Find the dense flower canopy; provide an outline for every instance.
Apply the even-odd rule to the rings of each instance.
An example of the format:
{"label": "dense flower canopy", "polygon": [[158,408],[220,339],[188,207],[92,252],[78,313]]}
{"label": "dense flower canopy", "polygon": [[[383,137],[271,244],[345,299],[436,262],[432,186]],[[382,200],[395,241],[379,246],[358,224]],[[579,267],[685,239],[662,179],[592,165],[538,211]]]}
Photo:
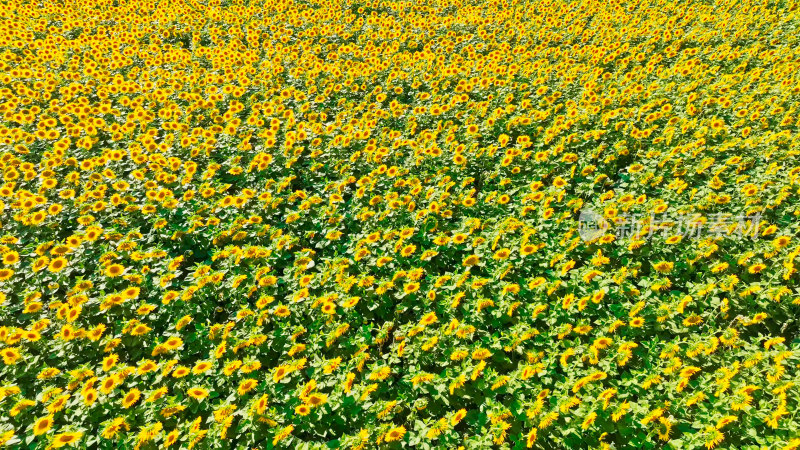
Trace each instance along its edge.
{"label": "dense flower canopy", "polygon": [[311,0],[11,0],[0,5],[0,225],[0,442],[19,448],[493,448],[800,448],[798,354],[800,170],[800,16],[796,0],[636,1],[500,0],[337,1]]}

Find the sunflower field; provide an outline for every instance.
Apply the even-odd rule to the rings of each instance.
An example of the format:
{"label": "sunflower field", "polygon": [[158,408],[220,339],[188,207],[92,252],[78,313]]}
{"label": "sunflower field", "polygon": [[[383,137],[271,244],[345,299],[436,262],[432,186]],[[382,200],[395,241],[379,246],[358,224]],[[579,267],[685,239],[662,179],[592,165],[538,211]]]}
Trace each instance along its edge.
{"label": "sunflower field", "polygon": [[795,0],[6,0],[0,7],[0,444],[14,449],[88,448],[95,449],[374,449],[800,449],[800,273],[795,265],[800,253],[800,6]]}

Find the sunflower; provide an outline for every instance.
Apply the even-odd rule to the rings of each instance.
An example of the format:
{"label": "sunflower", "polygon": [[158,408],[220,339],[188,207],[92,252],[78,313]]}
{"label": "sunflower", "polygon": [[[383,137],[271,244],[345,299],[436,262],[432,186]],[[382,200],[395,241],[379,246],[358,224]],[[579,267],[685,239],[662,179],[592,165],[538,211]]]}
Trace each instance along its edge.
{"label": "sunflower", "polygon": [[110,264],[105,270],[105,275],[110,278],[113,278],[119,276],[123,273],[125,269],[122,265],[118,264]]}
{"label": "sunflower", "polygon": [[196,400],[201,401],[206,398],[209,394],[209,390],[202,388],[194,387],[187,390],[187,395],[188,395]]}
{"label": "sunflower", "polygon": [[123,429],[128,431],[129,425],[125,421],[123,417],[118,417],[108,421],[101,434],[103,438],[108,439],[112,439],[120,433]]}
{"label": "sunflower", "polygon": [[178,429],[174,429],[174,430],[167,434],[165,438],[163,443],[164,447],[169,447],[174,444],[177,440],[179,436],[179,432]]}
{"label": "sunflower", "polygon": [[10,429],[12,430],[7,430],[3,432],[0,432],[0,445],[6,445],[14,436],[14,429]]}
{"label": "sunflower", "polygon": [[326,394],[316,393],[314,393],[309,396],[307,400],[307,403],[313,407],[317,407],[327,402],[327,398],[328,398]]}
{"label": "sunflower", "polygon": [[710,123],[711,128],[715,131],[719,131],[723,130],[725,126],[725,122],[721,119],[716,118],[718,119],[712,119]]}
{"label": "sunflower", "polygon": [[479,349],[474,350],[471,355],[472,359],[477,360],[483,360],[491,356],[492,355],[491,351],[481,348],[477,348]]}
{"label": "sunflower", "polygon": [[164,396],[168,393],[168,389],[165,385],[153,391],[150,395],[146,400],[147,403],[151,403],[156,401]]}
{"label": "sunflower", "polygon": [[462,265],[466,267],[473,266],[474,266],[478,264],[480,260],[478,256],[476,255],[471,255],[469,256],[463,260]]}
{"label": "sunflower", "polygon": [[212,363],[211,363],[207,361],[201,361],[196,363],[192,370],[193,375],[194,374],[201,374],[206,372],[212,367]]}
{"label": "sunflower", "polygon": [[686,326],[692,326],[697,325],[703,322],[703,319],[699,316],[695,314],[692,315],[683,320],[683,324]]}
{"label": "sunflower", "polygon": [[4,364],[9,365],[13,365],[17,363],[21,356],[18,348],[12,347],[6,347],[0,351],[0,355],[2,356]]}
{"label": "sunflower", "polygon": [[48,411],[52,414],[56,413],[62,410],[70,397],[69,395],[64,395],[59,397],[55,400],[47,407]]}
{"label": "sunflower", "polygon": [[493,259],[498,260],[503,260],[507,259],[510,255],[510,250],[506,248],[504,248],[499,250],[493,255]]}
{"label": "sunflower", "polygon": [[246,379],[241,381],[236,392],[241,396],[246,394],[252,390],[258,385],[258,381],[255,379]]}
{"label": "sunflower", "polygon": [[269,403],[268,400],[268,396],[267,394],[263,394],[258,400],[255,404],[255,409],[258,414],[263,414],[266,410],[267,407]]}
{"label": "sunflower", "polygon": [[775,238],[772,243],[776,248],[782,248],[787,246],[791,241],[791,237],[787,236],[780,236],[776,238]]}
{"label": "sunflower", "polygon": [[466,417],[467,413],[466,409],[461,409],[454,413],[450,420],[450,424],[454,427],[455,426],[462,420]]}
{"label": "sunflower", "polygon": [[101,383],[100,390],[101,393],[106,394],[110,393],[114,388],[117,384],[117,380],[112,376],[107,378]]}
{"label": "sunflower", "polygon": [[98,392],[94,389],[90,389],[82,393],[84,400],[84,404],[88,406],[90,406],[94,404],[98,397]]}
{"label": "sunflower", "polygon": [[2,260],[3,264],[8,265],[12,265],[17,263],[20,259],[19,254],[15,251],[8,251],[2,255]]}
{"label": "sunflower", "polygon": [[45,433],[52,427],[53,423],[53,417],[52,415],[46,416],[39,419],[35,422],[33,428],[33,432],[35,436],[41,435]]}
{"label": "sunflower", "polygon": [[659,420],[659,425],[656,430],[657,435],[659,439],[665,442],[669,441],[672,428],[673,424],[668,418],[663,417],[659,417],[658,422]]}
{"label": "sunflower", "polygon": [[58,448],[76,443],[82,437],[83,433],[79,432],[66,432],[54,436],[52,441],[52,445],[54,448]]}
{"label": "sunflower", "polygon": [[181,378],[187,376],[191,372],[189,368],[184,366],[179,366],[174,369],[172,376],[174,378]]}
{"label": "sunflower", "polygon": [[326,314],[332,315],[336,313],[336,304],[332,302],[328,301],[327,301],[322,304],[321,310]]}
{"label": "sunflower", "polygon": [[288,425],[280,430],[275,436],[273,439],[272,444],[274,446],[284,439],[289,436],[294,429],[295,427],[292,425]]}
{"label": "sunflower", "polygon": [[305,416],[309,414],[311,412],[311,408],[308,405],[304,404],[300,404],[302,405],[298,405],[295,409],[295,413],[301,416]]}
{"label": "sunflower", "polygon": [[403,438],[406,433],[406,430],[404,426],[394,427],[390,429],[386,432],[384,440],[388,442],[397,441]]}
{"label": "sunflower", "polygon": [[103,371],[107,372],[112,369],[117,362],[119,358],[120,357],[116,354],[111,354],[107,356],[106,356],[103,361],[102,366]]}
{"label": "sunflower", "polygon": [[137,403],[142,393],[136,388],[132,388],[123,398],[122,403],[122,407],[126,409],[130,408],[132,406]]}
{"label": "sunflower", "polygon": [[57,257],[50,261],[48,266],[48,270],[52,273],[56,273],[61,271],[67,266],[68,262],[66,258],[62,257]]}
{"label": "sunflower", "polygon": [[[140,290],[138,287],[130,287],[122,291],[122,296],[127,299],[134,299],[139,296]],[[148,309],[138,313],[142,315],[149,313],[155,306],[149,305],[152,306]]]}
{"label": "sunflower", "polygon": [[431,325],[437,321],[437,317],[435,313],[433,312],[428,312],[420,321],[420,325],[423,326]]}
{"label": "sunflower", "polygon": [[62,256],[70,252],[70,247],[66,245],[57,245],[50,250],[51,255],[58,256]]}
{"label": "sunflower", "polygon": [[664,273],[669,273],[673,268],[674,264],[671,262],[662,261],[653,265],[653,268],[659,272]]}
{"label": "sunflower", "polygon": [[33,265],[32,268],[35,272],[37,272],[43,269],[48,266],[49,261],[50,261],[48,257],[44,256],[41,256],[35,260]]}
{"label": "sunflower", "polygon": [[420,287],[420,284],[416,282],[411,282],[406,284],[405,283],[403,290],[405,294],[410,294],[418,291]]}
{"label": "sunflower", "polygon": [[461,244],[465,242],[469,236],[463,233],[458,233],[454,235],[453,235],[452,239],[453,243],[457,244]]}
{"label": "sunflower", "polygon": [[282,305],[279,305],[274,308],[273,313],[275,315],[279,317],[286,317],[290,315],[290,311],[287,307]]}
{"label": "sunflower", "polygon": [[711,450],[723,441],[724,441],[724,434],[714,427],[710,426],[705,429],[704,435],[704,439],[705,445],[708,450]]}
{"label": "sunflower", "polygon": [[403,257],[408,257],[414,253],[416,249],[416,245],[412,244],[409,244],[404,247],[400,252]]}
{"label": "sunflower", "polygon": [[349,298],[342,303],[342,307],[345,308],[351,308],[355,306],[360,301],[360,297],[355,296]]}

